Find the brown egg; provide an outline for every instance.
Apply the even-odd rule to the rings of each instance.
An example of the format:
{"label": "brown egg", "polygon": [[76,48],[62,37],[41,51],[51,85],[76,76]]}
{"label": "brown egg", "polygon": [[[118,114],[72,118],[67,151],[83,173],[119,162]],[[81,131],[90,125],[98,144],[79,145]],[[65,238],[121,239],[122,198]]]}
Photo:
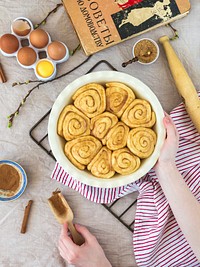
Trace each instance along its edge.
{"label": "brown egg", "polygon": [[17,20],[12,23],[12,28],[15,34],[16,34],[20,36],[25,36],[31,31],[31,27],[29,23],[28,22],[28,21],[20,19],[21,20]]}
{"label": "brown egg", "polygon": [[19,47],[19,42],[17,38],[12,34],[3,34],[5,35],[1,36],[0,41],[0,47],[4,53],[11,54],[17,51]]}
{"label": "brown egg", "polygon": [[30,66],[35,63],[35,62],[37,58],[36,52],[30,47],[24,47],[20,49],[17,54],[18,61],[23,65],[28,66]]}
{"label": "brown egg", "polygon": [[47,51],[49,56],[54,60],[61,60],[66,54],[66,49],[64,45],[60,42],[56,41],[53,42],[48,45]]}
{"label": "brown egg", "polygon": [[48,44],[49,40],[48,34],[43,30],[41,29],[35,29],[37,30],[33,30],[30,34],[30,41],[33,46],[37,48],[43,48]]}

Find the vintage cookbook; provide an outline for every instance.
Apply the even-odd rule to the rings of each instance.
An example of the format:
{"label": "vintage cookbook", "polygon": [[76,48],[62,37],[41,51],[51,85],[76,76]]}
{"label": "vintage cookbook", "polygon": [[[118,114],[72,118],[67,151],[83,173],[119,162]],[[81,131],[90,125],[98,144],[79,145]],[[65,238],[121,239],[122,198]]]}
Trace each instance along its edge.
{"label": "vintage cookbook", "polygon": [[63,0],[63,3],[68,14],[73,24],[79,38],[84,51],[88,55],[95,53],[101,50],[138,35],[183,17],[189,12],[190,8],[189,0],[93,0]]}

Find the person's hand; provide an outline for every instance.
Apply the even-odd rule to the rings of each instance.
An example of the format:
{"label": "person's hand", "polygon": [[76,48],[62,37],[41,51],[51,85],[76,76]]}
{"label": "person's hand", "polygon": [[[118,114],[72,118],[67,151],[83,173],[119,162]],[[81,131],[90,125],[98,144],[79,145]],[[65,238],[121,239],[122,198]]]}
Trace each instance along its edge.
{"label": "person's hand", "polygon": [[179,142],[179,136],[176,127],[173,122],[170,116],[166,113],[165,112],[165,116],[163,120],[164,125],[166,129],[166,139],[160,153],[159,159],[154,167],[155,171],[156,171],[162,166],[170,163],[175,164],[175,159],[178,148]]}
{"label": "person's hand", "polygon": [[66,223],[62,227],[61,234],[59,240],[59,246],[58,246],[60,254],[69,264],[72,264],[78,267],[111,267],[111,265],[105,255],[103,250],[99,244],[96,238],[84,227],[79,225],[75,225],[76,228],[79,233],[84,237],[85,241],[85,243],[80,246],[76,245],[68,235],[68,228]]}

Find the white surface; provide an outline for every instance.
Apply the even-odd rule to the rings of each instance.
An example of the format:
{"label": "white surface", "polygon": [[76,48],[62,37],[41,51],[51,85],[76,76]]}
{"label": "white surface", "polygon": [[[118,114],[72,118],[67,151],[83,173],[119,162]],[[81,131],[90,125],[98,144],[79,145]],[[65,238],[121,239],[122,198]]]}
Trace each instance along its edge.
{"label": "white surface", "polygon": [[[24,168],[28,177],[28,185],[23,195],[17,201],[6,203],[0,203],[0,267],[7,267],[60,267],[67,266],[61,258],[56,247],[60,231],[60,227],[55,220],[48,206],[47,199],[56,188],[60,188],[74,211],[76,222],[87,225],[97,237],[114,267],[131,267],[136,266],[132,250],[132,234],[126,229],[100,205],[95,204],[87,200],[72,190],[68,189],[54,181],[49,180],[55,162],[29,138],[29,130],[50,108],[61,91],[71,82],[85,73],[99,60],[106,59],[119,70],[127,73],[141,80],[154,91],[165,110],[169,112],[174,107],[181,102],[168,67],[165,55],[160,45],[160,56],[154,64],[148,66],[144,66],[136,62],[122,69],[121,63],[128,60],[132,57],[132,45],[141,38],[149,37],[156,41],[164,34],[171,35],[170,27],[163,27],[142,35],[96,54],[84,65],[72,73],[54,82],[41,86],[39,90],[35,90],[22,108],[11,129],[7,129],[7,116],[15,110],[22,99],[33,84],[16,87],[12,87],[13,82],[22,81],[30,79],[35,80],[35,75],[33,71],[24,69],[19,66],[15,58],[8,58],[0,55],[0,59],[9,82],[0,85],[0,159],[9,159],[19,162]],[[172,24],[179,30],[180,39],[171,43],[184,64],[196,87],[200,89],[200,36],[199,25],[200,1],[191,0],[192,9],[188,16]],[[28,17],[35,24],[41,21],[47,14],[59,1],[52,0],[48,1],[29,0],[7,1],[0,0],[0,36],[10,31],[11,22],[17,17],[22,16]],[[62,41],[72,50],[79,44],[70,21],[62,7],[56,13],[52,15],[43,27],[51,36],[52,40]],[[86,58],[81,49],[66,62],[57,66],[57,75],[61,75],[80,63]],[[24,211],[29,199],[33,199],[33,203],[26,234],[20,234],[20,230]],[[106,70],[108,69],[103,63],[97,70]],[[135,197],[131,194],[126,202]],[[44,133],[41,128],[41,135]],[[124,209],[120,205],[119,209]]]}
{"label": "white surface", "polygon": [[[125,73],[113,71],[100,71],[87,74],[75,80],[66,87],[60,94],[53,105],[49,118],[48,131],[48,136],[51,149],[56,159],[60,164],[71,176],[85,184],[96,187],[111,188],[122,186],[126,185],[137,180],[146,174],[155,164],[157,160],[165,138],[165,130],[163,124],[164,113],[161,105],[157,98],[150,88],[139,80]],[[143,160],[139,169],[135,172],[129,175],[122,175],[116,174],[110,179],[100,179],[92,175],[90,172],[82,171],[75,167],[66,157],[64,153],[64,146],[65,144],[64,139],[57,134],[57,124],[59,116],[65,106],[71,103],[73,94],[81,87],[87,84],[95,82],[104,85],[108,82],[120,82],[125,84],[131,88],[136,96],[136,98],[144,99],[151,103],[152,108],[156,114],[156,123],[154,129],[157,135],[157,141],[153,154],[147,159]]]}

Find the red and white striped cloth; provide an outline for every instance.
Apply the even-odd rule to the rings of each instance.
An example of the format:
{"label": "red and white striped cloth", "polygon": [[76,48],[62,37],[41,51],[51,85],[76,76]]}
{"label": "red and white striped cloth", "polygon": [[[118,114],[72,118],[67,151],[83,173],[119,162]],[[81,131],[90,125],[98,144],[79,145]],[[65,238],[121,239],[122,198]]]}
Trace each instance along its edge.
{"label": "red and white striped cloth", "polygon": [[[52,178],[75,190],[88,199],[97,203],[111,203],[116,199],[134,191],[139,190],[133,238],[133,242],[134,252],[137,264],[141,267],[193,267],[200,266],[200,264],[196,258],[181,231],[176,221],[155,174],[154,170],[152,170],[142,178],[134,183],[129,184],[121,187],[111,189],[95,188],[81,183],[65,171],[57,162],[55,168],[52,174]],[[170,114],[179,132],[180,138],[179,148],[176,159],[177,166],[189,188],[200,203],[200,137],[186,112],[183,104],[179,104]]]}

